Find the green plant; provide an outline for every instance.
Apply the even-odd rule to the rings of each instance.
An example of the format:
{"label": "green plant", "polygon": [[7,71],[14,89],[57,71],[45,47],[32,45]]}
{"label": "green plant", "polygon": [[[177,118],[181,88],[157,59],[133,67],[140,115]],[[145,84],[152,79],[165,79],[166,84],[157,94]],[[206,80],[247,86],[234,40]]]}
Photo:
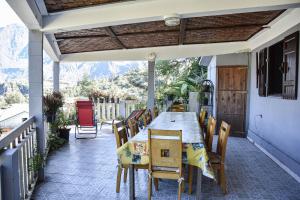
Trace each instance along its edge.
{"label": "green plant", "polygon": [[37,172],[44,167],[45,163],[45,160],[43,154],[37,152],[37,149],[34,149],[34,156],[28,159],[28,170],[33,172]]}
{"label": "green plant", "polygon": [[103,92],[97,91],[93,91],[89,94],[88,95],[89,99],[95,101],[96,99],[100,99],[101,98],[102,99],[107,96],[107,94],[106,96]]}
{"label": "green plant", "polygon": [[50,152],[54,151],[62,147],[67,141],[64,139],[57,136],[57,133],[53,134],[54,133],[50,133],[48,137],[48,142],[47,140],[48,144],[47,143],[49,151]]}
{"label": "green plant", "polygon": [[58,110],[59,108],[63,106],[63,97],[61,93],[59,92],[54,92],[52,93],[47,95],[43,97],[44,107],[44,112],[46,116],[54,116]]}
{"label": "green plant", "polygon": [[68,126],[72,124],[72,120],[69,119],[64,112],[60,111],[58,111],[57,114],[57,118],[55,122],[58,129],[67,129]]}

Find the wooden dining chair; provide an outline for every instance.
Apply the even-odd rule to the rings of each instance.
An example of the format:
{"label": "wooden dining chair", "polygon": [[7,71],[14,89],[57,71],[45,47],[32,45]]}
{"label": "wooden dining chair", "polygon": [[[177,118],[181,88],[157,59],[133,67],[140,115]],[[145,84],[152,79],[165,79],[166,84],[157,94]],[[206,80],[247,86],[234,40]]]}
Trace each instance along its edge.
{"label": "wooden dining chair", "polygon": [[[114,132],[116,139],[117,148],[119,148],[127,142],[128,142],[128,138],[127,136],[126,129],[124,121],[119,122],[114,124],[113,125]],[[117,177],[116,188],[116,192],[119,193],[120,191],[120,185],[122,173],[122,172],[124,168],[124,175],[123,179],[125,183],[127,179],[127,175],[129,166],[127,165],[123,165],[119,164],[118,167]],[[134,168],[139,169],[148,169],[148,165],[134,165]]]}
{"label": "wooden dining chair", "polygon": [[208,119],[207,130],[206,128],[205,139],[205,143],[207,152],[212,152],[212,148],[213,138],[215,130],[216,124],[216,119],[214,117],[210,116]]}
{"label": "wooden dining chair", "polygon": [[183,104],[175,104],[177,105],[172,105],[171,108],[171,112],[185,112],[185,108]]}
{"label": "wooden dining chair", "polygon": [[148,189],[148,199],[151,200],[152,190],[152,178],[157,179],[155,180],[162,179],[172,179],[178,181],[178,199],[181,199],[182,184],[184,183],[183,175],[182,162],[182,130],[159,130],[149,129],[148,132],[149,159],[149,166]]}
{"label": "wooden dining chair", "polygon": [[209,152],[208,155],[209,156],[209,160],[214,170],[217,172],[218,182],[219,183],[224,194],[228,193],[227,192],[227,186],[225,172],[225,159],[227,143],[228,138],[230,130],[230,125],[223,121],[222,121],[219,132],[218,140],[217,145],[217,151],[215,152]]}
{"label": "wooden dining chair", "polygon": [[[128,141],[127,132],[126,134],[126,129],[124,121],[120,121],[122,122],[114,123],[113,126],[114,132],[116,139],[117,148],[119,148],[123,145]],[[116,188],[116,192],[119,193],[120,189],[120,185],[122,173],[123,168],[124,170],[124,182],[126,182],[127,178],[128,166],[126,165],[120,165],[118,166],[117,179]]]}
{"label": "wooden dining chair", "polygon": [[199,120],[200,126],[202,130],[202,132],[204,132],[205,126],[205,120],[206,114],[207,112],[203,109],[201,109],[199,117]]}
{"label": "wooden dining chair", "polygon": [[144,126],[145,127],[151,123],[152,119],[151,115],[151,111],[149,110],[145,112],[142,117],[143,122]]}
{"label": "wooden dining chair", "polygon": [[130,134],[131,138],[135,136],[139,131],[138,121],[134,118],[130,118],[132,119],[128,119],[128,121],[127,121],[130,132]]}
{"label": "wooden dining chair", "polygon": [[[215,131],[216,121],[214,117],[210,116],[208,120],[207,129],[205,135],[205,143],[207,153],[212,151],[212,146],[214,131]],[[193,182],[194,170],[195,167],[191,165],[189,165],[188,174],[188,194],[192,194],[192,186]]]}

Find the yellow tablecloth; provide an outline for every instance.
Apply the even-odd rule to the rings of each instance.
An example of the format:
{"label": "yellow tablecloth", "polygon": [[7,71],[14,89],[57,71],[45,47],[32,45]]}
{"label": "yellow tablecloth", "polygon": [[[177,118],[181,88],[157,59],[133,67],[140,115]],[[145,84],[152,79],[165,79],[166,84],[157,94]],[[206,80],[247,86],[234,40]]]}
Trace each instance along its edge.
{"label": "yellow tablecloth", "polygon": [[[200,142],[194,143],[184,143],[183,158],[183,163],[191,165],[198,167],[202,169],[203,175],[213,179],[215,179],[214,173],[209,163],[209,159],[206,150],[204,146],[203,137],[201,136],[193,137],[195,136],[187,136],[187,133],[185,133],[185,137],[187,141],[191,141],[196,140]],[[140,164],[144,165],[149,163],[148,149],[148,145],[146,137],[147,133],[147,130],[143,130],[136,138],[136,140],[130,140],[121,147],[117,149],[118,160],[120,164],[126,165],[127,164]],[[201,134],[198,132],[199,136]],[[148,127],[151,128],[151,125]],[[190,140],[188,139],[193,138]]]}

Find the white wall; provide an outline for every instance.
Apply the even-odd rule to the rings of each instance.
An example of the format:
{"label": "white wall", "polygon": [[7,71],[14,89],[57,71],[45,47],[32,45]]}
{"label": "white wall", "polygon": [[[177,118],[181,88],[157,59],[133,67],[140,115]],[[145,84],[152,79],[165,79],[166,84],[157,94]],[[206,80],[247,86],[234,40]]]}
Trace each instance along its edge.
{"label": "white wall", "polygon": [[220,55],[217,56],[216,65],[218,66],[235,65],[244,65],[248,66],[248,53],[238,53],[234,54],[230,54]]}
{"label": "white wall", "polygon": [[[256,87],[256,68],[255,53],[259,50],[267,46],[269,46],[281,40],[286,36],[300,29],[300,23],[298,25],[277,38],[268,42],[251,53],[251,65],[250,72],[251,70],[250,87],[250,103],[249,120],[248,137],[261,146],[300,177],[300,130],[299,126],[300,122],[300,81],[298,79],[298,96],[297,100],[285,100],[279,97],[259,97],[257,88]],[[300,68],[298,77],[300,79],[300,70]]]}
{"label": "white wall", "polygon": [[216,119],[216,97],[215,99],[216,95],[216,56],[213,56],[213,57],[208,67],[207,78],[208,79],[212,81],[214,85],[214,97],[213,102],[214,100],[213,105],[214,105],[213,110],[213,115]]}

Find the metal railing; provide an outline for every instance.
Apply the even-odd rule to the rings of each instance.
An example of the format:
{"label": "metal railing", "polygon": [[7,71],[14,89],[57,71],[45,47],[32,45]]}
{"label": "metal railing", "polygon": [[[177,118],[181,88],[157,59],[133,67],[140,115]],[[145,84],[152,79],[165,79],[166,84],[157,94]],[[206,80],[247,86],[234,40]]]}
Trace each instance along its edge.
{"label": "metal railing", "polygon": [[2,176],[0,180],[0,200],[13,200],[26,199],[30,198],[32,192],[37,179],[37,172],[30,169],[30,160],[36,156],[37,140],[36,130],[35,123],[35,119],[36,118],[32,117],[27,120],[21,125],[13,130],[0,140],[0,176]]}

